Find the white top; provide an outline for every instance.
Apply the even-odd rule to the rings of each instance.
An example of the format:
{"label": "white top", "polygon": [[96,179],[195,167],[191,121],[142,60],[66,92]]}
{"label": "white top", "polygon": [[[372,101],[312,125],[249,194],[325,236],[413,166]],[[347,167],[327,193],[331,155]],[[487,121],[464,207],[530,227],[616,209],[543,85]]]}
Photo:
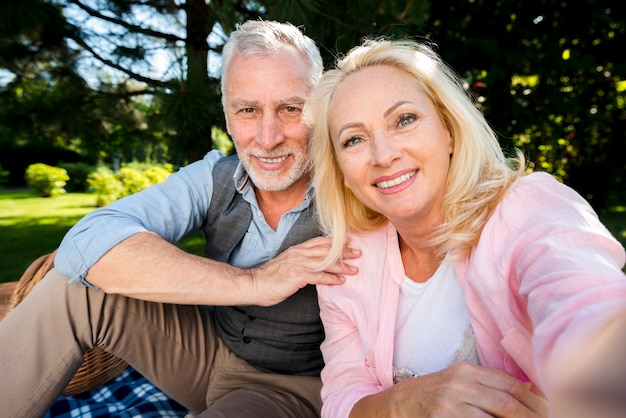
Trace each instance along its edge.
{"label": "white top", "polygon": [[436,372],[461,362],[479,363],[474,337],[462,291],[451,261],[447,256],[432,277],[423,283],[417,283],[407,277],[401,283],[398,309],[396,319],[393,364],[395,382],[408,378]]}

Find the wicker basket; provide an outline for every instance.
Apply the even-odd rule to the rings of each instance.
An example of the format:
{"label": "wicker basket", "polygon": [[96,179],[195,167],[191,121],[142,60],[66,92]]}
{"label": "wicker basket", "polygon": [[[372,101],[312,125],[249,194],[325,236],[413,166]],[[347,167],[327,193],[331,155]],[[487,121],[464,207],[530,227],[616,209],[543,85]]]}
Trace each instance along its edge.
{"label": "wicker basket", "polygon": [[[116,377],[128,366],[126,362],[98,348],[94,348],[89,350],[84,354],[83,363],[65,389],[62,395],[69,396],[74,395],[94,389]],[[40,257],[33,262],[26,270],[16,285],[14,290],[9,299],[7,309],[10,310],[17,306],[32,289],[45,275],[53,266],[54,258],[56,251]]]}

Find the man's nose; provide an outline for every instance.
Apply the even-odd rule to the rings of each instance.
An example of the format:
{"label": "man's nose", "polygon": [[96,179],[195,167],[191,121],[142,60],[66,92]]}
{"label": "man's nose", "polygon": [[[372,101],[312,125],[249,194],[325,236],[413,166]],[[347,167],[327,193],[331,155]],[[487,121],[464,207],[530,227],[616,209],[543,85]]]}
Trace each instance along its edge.
{"label": "man's nose", "polygon": [[283,124],[277,116],[272,114],[264,114],[260,120],[256,138],[256,142],[265,149],[271,150],[284,141]]}

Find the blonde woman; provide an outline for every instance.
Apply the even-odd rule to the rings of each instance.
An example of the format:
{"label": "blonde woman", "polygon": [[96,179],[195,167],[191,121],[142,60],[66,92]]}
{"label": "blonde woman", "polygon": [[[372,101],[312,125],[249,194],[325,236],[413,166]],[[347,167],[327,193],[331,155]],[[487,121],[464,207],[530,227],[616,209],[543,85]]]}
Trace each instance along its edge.
{"label": "blonde woman", "polygon": [[448,417],[506,416],[533,417],[556,413],[557,388],[563,388],[565,376],[578,376],[571,366],[584,364],[582,352],[600,326],[626,308],[626,277],[621,270],[625,260],[624,249],[599,221],[597,215],[581,196],[546,173],[526,174],[523,156],[507,160],[493,131],[467,94],[460,79],[429,46],[410,41],[368,40],[348,53],[315,87],[305,107],[305,119],[313,126],[312,155],[318,212],[323,230],[334,242],[325,267],[340,259],[345,243],[362,252],[361,258],[345,261],[359,269],[359,274],[340,286],[317,286],[326,339],[321,347],[326,365],[322,372],[323,417],[443,416]]}

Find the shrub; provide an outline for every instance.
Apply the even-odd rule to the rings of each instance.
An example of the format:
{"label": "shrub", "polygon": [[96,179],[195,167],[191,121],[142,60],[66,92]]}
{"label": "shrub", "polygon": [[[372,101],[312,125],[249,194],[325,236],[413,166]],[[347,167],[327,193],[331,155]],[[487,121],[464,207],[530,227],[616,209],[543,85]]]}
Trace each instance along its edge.
{"label": "shrub", "polygon": [[143,190],[151,185],[150,181],[142,174],[142,172],[134,168],[128,167],[121,167],[116,174],[116,177],[122,182],[123,188],[123,196],[127,196]]}
{"label": "shrub", "polygon": [[160,166],[136,163],[127,165],[121,168],[115,173],[109,168],[102,166],[88,176],[87,182],[96,193],[97,197],[97,205],[100,207],[105,206],[122,197],[130,195],[140,191],[154,184],[160,183],[166,179],[172,171],[172,165]]}
{"label": "shrub", "polygon": [[0,185],[7,183],[9,176],[10,172],[8,170],[4,170],[1,164],[0,167]]}
{"label": "shrub", "polygon": [[67,172],[69,176],[69,179],[65,187],[66,191],[71,192],[86,192],[89,187],[87,180],[89,174],[93,172],[96,168],[94,165],[82,162],[74,162],[70,163],[60,162],[58,167],[64,168]]}
{"label": "shrub", "polygon": [[102,166],[96,169],[96,171],[91,173],[87,178],[87,182],[92,189],[96,191],[96,204],[99,208],[105,206],[113,202],[123,196],[124,188],[120,179],[116,177],[112,170],[106,167]]}
{"label": "shrub", "polygon": [[164,181],[172,173],[173,169],[171,164],[167,164],[164,166],[151,166],[147,168],[143,171],[143,175],[148,179],[151,185],[160,183]]}
{"label": "shrub", "polygon": [[44,197],[50,197],[59,195],[65,193],[64,187],[69,177],[65,169],[58,167],[54,167],[41,163],[36,163],[28,166],[26,170],[25,179],[28,185],[33,188],[38,195]]}

